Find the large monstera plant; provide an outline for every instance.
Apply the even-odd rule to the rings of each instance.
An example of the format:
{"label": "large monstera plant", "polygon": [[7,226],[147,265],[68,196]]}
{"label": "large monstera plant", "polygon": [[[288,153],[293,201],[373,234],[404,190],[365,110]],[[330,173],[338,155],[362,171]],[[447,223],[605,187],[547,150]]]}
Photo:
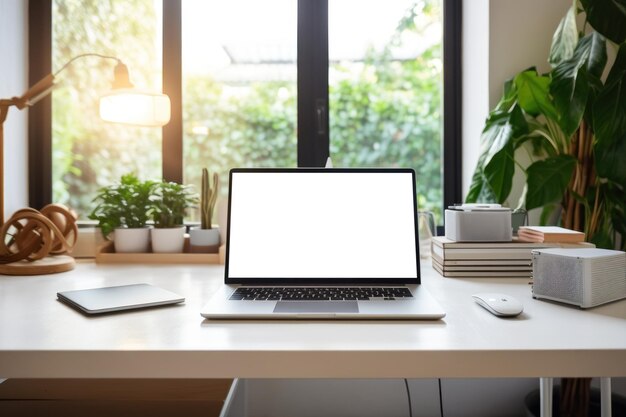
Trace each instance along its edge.
{"label": "large monstera plant", "polygon": [[[617,235],[626,236],[626,0],[599,1],[589,0],[575,0],[554,34],[549,59],[552,69],[548,74],[540,74],[533,68],[522,71],[506,83],[502,99],[488,117],[481,138],[481,152],[466,202],[507,202],[511,189],[516,164],[525,172],[527,182],[519,206],[526,209],[543,208],[541,222],[545,224],[559,212],[561,226],[586,232],[588,239],[600,247],[626,249],[626,239],[618,239]],[[530,153],[531,164],[522,168],[520,153]],[[615,60],[608,66],[607,48],[615,51]],[[576,19],[579,14],[584,24],[578,28]]]}

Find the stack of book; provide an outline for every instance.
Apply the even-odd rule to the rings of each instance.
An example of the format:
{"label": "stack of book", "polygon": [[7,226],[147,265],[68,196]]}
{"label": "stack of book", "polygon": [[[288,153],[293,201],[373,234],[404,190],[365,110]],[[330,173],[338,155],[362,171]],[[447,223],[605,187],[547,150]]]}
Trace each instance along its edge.
{"label": "stack of book", "polygon": [[585,234],[581,232],[555,226],[522,226],[519,228],[518,235],[520,241],[531,242],[557,242],[568,243],[583,242],[585,238]]}
{"label": "stack of book", "polygon": [[585,242],[566,243],[560,242],[522,242],[516,239],[511,242],[456,242],[441,236],[432,237],[432,245],[431,250],[433,268],[445,277],[513,277],[530,278],[532,274],[532,250],[544,248],[563,247],[581,248],[588,247],[595,247],[595,245]]}

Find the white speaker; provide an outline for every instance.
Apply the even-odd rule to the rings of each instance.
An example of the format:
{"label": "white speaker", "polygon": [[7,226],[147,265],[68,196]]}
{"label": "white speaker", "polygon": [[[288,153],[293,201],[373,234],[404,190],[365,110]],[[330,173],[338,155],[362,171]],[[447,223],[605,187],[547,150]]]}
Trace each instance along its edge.
{"label": "white speaker", "polygon": [[445,210],[445,235],[448,239],[459,242],[510,242],[512,239],[512,233],[511,210],[508,208],[503,208],[498,205],[465,205]]}
{"label": "white speaker", "polygon": [[553,248],[532,250],[533,287],[532,287],[533,298],[553,300],[578,306],[582,308],[589,308],[621,299],[626,297],[626,252],[593,248]]}

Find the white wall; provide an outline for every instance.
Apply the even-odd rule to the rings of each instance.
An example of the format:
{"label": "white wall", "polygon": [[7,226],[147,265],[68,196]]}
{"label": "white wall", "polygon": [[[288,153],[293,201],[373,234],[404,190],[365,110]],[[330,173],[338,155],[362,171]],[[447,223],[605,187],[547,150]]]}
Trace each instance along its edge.
{"label": "white wall", "polygon": [[462,56],[462,83],[463,87],[462,96],[462,133],[463,137],[462,176],[463,198],[467,193],[479,154],[479,141],[481,132],[490,107],[489,98],[489,0],[463,0]]}
{"label": "white wall", "polygon": [[[28,1],[18,0],[0,0],[0,55],[1,59],[0,74],[0,98],[8,98],[21,95],[28,89],[27,22]],[[5,219],[18,209],[27,206],[28,200],[27,139],[27,110],[20,111],[13,107],[9,111],[7,119],[4,125],[4,149]]]}

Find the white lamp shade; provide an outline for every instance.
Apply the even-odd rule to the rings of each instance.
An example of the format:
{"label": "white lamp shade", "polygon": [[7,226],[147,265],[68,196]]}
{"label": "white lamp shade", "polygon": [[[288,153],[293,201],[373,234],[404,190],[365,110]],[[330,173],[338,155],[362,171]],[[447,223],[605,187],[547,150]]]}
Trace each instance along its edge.
{"label": "white lamp shade", "polygon": [[147,126],[162,126],[168,123],[170,119],[170,100],[168,96],[163,94],[132,89],[115,89],[100,98],[100,117],[105,121],[132,125]]}

